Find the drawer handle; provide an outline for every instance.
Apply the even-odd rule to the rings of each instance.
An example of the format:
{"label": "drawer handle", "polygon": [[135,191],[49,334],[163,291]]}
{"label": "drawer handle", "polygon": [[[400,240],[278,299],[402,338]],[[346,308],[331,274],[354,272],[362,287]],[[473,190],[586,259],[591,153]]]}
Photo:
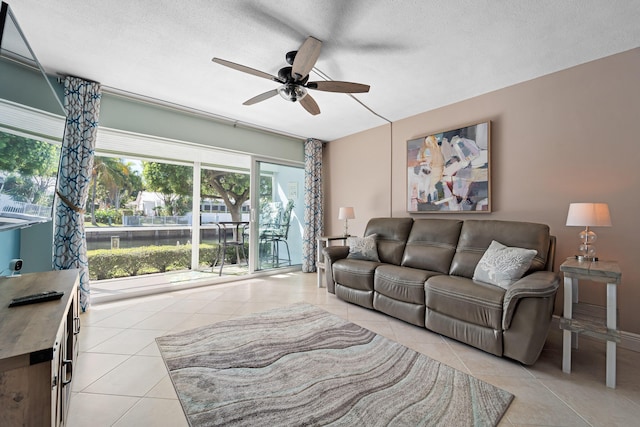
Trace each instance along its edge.
{"label": "drawer handle", "polygon": [[63,360],[63,366],[65,369],[65,378],[62,383],[63,387],[71,383],[72,379],[73,371],[73,360]]}
{"label": "drawer handle", "polygon": [[73,318],[74,324],[74,335],[78,335],[80,332],[81,326],[80,317],[76,316]]}

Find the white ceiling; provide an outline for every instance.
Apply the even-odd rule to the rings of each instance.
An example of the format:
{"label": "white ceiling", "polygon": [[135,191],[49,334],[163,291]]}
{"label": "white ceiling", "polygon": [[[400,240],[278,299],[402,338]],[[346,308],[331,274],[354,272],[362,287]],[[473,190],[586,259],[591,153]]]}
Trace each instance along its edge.
{"label": "white ceiling", "polygon": [[[150,97],[294,135],[331,140],[387,123],[345,94],[310,91],[323,113],[311,117],[302,107],[276,96],[254,106],[242,106],[243,101],[279,86],[274,82],[246,74],[210,62],[215,56],[274,74],[285,65],[285,52],[297,49],[309,34],[324,42],[316,67],[332,79],[370,84],[371,92],[354,96],[384,119],[394,121],[599,58],[640,46],[640,0],[273,0],[267,1],[247,0],[145,0],[123,1],[85,0],[7,0],[29,42],[47,72],[74,75],[100,82],[106,87]],[[321,80],[313,71],[310,80]]]}

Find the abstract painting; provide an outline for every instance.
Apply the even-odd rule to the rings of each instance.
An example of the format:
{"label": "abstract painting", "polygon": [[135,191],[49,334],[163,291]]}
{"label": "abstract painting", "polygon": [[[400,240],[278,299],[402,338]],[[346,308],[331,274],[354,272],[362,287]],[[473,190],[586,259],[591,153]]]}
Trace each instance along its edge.
{"label": "abstract painting", "polygon": [[409,213],[428,212],[491,212],[490,181],[490,121],[468,126],[434,133],[407,141],[407,208]]}

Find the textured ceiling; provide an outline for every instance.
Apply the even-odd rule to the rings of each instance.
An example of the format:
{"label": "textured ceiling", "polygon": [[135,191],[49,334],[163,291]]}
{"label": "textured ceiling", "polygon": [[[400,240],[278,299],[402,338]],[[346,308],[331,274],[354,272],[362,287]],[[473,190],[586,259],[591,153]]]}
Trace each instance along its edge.
{"label": "textured ceiling", "polygon": [[[294,135],[331,140],[403,118],[619,52],[640,46],[640,1],[634,0],[299,0],[243,1],[239,0],[146,0],[124,1],[84,0],[8,0],[29,42],[47,72],[74,75],[101,82],[104,86],[180,105]],[[319,116],[311,116],[300,106],[276,96],[251,107],[241,103],[260,93],[276,88],[279,84],[215,64],[210,60],[215,56],[274,74],[285,65],[285,52],[297,49],[309,34],[324,42],[316,68],[333,80],[344,80],[372,85],[369,93],[354,95],[376,115],[347,95],[310,91],[322,110]],[[322,79],[312,71],[311,80]]]}

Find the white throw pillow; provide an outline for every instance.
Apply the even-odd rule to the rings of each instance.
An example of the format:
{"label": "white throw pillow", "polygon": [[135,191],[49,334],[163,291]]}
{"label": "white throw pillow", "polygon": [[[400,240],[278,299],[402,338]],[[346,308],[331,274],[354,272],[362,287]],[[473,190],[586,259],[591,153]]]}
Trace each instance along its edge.
{"label": "white throw pillow", "polygon": [[348,258],[380,262],[377,250],[376,233],[362,238],[358,237],[347,237],[347,244],[349,247],[349,251]]}
{"label": "white throw pillow", "polygon": [[493,240],[478,263],[474,272],[473,280],[484,282],[496,285],[506,289],[522,277],[529,268],[533,259],[538,254],[536,250],[513,247],[508,247],[496,241]]}

